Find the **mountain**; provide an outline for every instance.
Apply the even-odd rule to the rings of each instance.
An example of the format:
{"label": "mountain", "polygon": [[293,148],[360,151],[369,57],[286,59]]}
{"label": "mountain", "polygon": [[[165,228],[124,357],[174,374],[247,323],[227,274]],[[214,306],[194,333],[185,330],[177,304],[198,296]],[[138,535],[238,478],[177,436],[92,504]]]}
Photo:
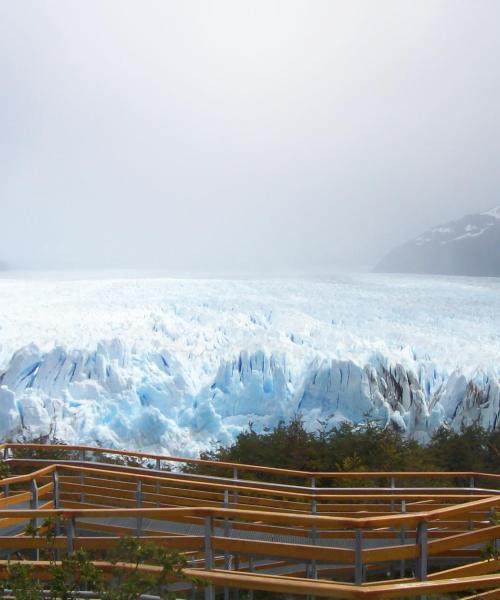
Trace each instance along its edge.
{"label": "mountain", "polygon": [[390,272],[430,274],[500,277],[500,205],[488,211],[466,216],[458,220],[443,224],[426,231],[413,240],[391,250],[375,267],[375,272]]}

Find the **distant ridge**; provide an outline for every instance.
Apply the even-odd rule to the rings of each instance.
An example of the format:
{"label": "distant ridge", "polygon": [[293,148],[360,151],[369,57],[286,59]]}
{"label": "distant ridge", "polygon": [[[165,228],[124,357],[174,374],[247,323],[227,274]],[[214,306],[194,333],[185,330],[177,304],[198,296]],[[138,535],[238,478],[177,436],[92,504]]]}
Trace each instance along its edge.
{"label": "distant ridge", "polygon": [[397,272],[429,274],[500,277],[500,205],[487,211],[466,216],[460,219],[440,225],[428,230],[412,240],[391,250],[375,267],[375,272]]}

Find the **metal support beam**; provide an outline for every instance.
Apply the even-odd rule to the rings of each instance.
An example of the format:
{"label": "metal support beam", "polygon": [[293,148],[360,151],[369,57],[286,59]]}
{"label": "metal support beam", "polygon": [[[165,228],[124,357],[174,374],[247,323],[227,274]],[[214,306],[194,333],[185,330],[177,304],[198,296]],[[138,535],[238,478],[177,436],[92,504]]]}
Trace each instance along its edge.
{"label": "metal support beam", "polygon": [[419,581],[427,581],[428,557],[428,526],[425,521],[418,524],[417,531],[417,540],[418,552],[417,571],[416,576]]}
{"label": "metal support beam", "polygon": [[[229,552],[224,548],[224,570],[231,570],[231,558]],[[229,535],[229,521],[226,516],[223,521],[223,536],[227,538]],[[223,504],[224,508],[229,508],[229,492],[226,488],[224,491],[224,497]],[[224,588],[224,600],[229,600],[229,589],[226,585]]]}
{"label": "metal support beam", "polygon": [[[250,573],[253,573],[254,571],[254,563],[253,558],[254,557],[250,556],[248,558],[248,569]],[[254,590],[249,590],[248,592],[248,596],[249,600],[254,600]]]}
{"label": "metal support beam", "polygon": [[57,470],[55,470],[52,474],[53,496],[53,505],[54,509],[59,509],[60,507],[60,493],[59,474]]}
{"label": "metal support beam", "polygon": [[[53,496],[53,506],[55,510],[60,509],[60,490],[59,473],[57,469],[52,472]],[[60,517],[56,515],[55,526],[55,533],[56,537],[60,536]],[[60,552],[57,548],[55,552],[56,560],[60,560]]]}
{"label": "metal support beam", "polygon": [[[237,467],[234,467],[233,470],[233,479],[236,483],[238,480],[238,471]],[[235,503],[235,505],[238,501],[238,492],[236,491],[234,491],[233,496],[233,503]]]}
{"label": "metal support beam", "polygon": [[67,553],[71,555],[74,551],[74,538],[76,534],[76,523],[74,517],[71,517],[66,520],[66,526],[67,548]]}
{"label": "metal support beam", "polygon": [[[239,555],[235,554],[237,555],[234,555],[234,570],[238,571],[240,568],[240,562]],[[235,600],[239,600],[239,588],[236,588],[235,591]]]}
{"label": "metal support beam", "polygon": [[[391,495],[390,507],[390,511],[393,512],[394,512],[395,507],[394,500]],[[396,487],[395,483],[395,479],[396,478],[392,477],[390,479],[390,485],[391,489],[394,489]]]}
{"label": "metal support beam", "polygon": [[[35,479],[30,481],[31,498],[30,501],[30,510],[36,510],[39,508],[39,504],[38,487]],[[31,524],[36,530],[38,527],[38,520],[36,517],[31,520]],[[38,548],[36,551],[36,560],[40,560],[40,551]]]}
{"label": "metal support beam", "polygon": [[[30,510],[37,510],[39,506],[38,487],[35,479],[30,481],[31,500],[30,498]],[[31,520],[34,527],[38,527],[38,520],[35,518]]]}
{"label": "metal support beam", "polygon": [[[142,481],[138,479],[136,490],[136,507],[140,509],[142,506],[143,497],[142,486]],[[136,525],[136,537],[142,537],[143,521],[143,517],[138,515]]]}
{"label": "metal support beam", "polygon": [[[212,570],[214,565],[213,549],[212,545],[213,525],[213,519],[210,515],[204,518],[205,528],[204,553],[205,555],[205,570]],[[215,592],[213,584],[205,584],[205,600],[215,600]]]}
{"label": "metal support beam", "polygon": [[[311,560],[311,570],[310,577],[317,580],[317,564],[316,560]],[[311,544],[316,546],[317,542],[317,528],[315,524],[311,529]],[[312,515],[317,515],[317,500],[314,496],[311,503],[311,511]]]}
{"label": "metal support beam", "polygon": [[[161,484],[160,479],[156,481],[155,491],[157,495],[161,495]],[[155,469],[159,471],[161,470],[161,460],[157,457],[155,464]],[[157,505],[157,507],[160,507],[160,503],[158,500]]]}
{"label": "metal support beam", "polygon": [[[401,545],[406,545],[406,529],[405,525],[402,525],[400,531],[400,541]],[[406,562],[403,558],[400,562],[400,577],[403,578],[405,577],[406,567]],[[401,513],[405,514],[406,510],[406,501],[402,499],[401,504]]]}
{"label": "metal support beam", "polygon": [[[86,459],[86,454],[85,450],[80,450],[79,457],[80,462],[84,463]],[[80,476],[80,485],[83,486],[85,485],[85,475],[83,471],[81,471]],[[82,504],[85,503],[85,495],[83,491],[82,491],[80,495],[80,501]]]}
{"label": "metal support beam", "polygon": [[363,535],[363,529],[357,528],[355,534],[355,584],[360,586],[363,582],[363,559],[362,555]]}

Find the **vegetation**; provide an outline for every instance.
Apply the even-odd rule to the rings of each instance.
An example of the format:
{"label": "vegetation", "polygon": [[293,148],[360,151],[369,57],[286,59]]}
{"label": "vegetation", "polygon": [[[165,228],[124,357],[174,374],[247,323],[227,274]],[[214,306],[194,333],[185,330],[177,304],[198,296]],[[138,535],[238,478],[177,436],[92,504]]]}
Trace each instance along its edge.
{"label": "vegetation", "polygon": [[[464,427],[459,433],[442,427],[433,435],[429,443],[424,445],[405,437],[401,432],[388,428],[382,428],[370,422],[360,425],[344,424],[339,428],[330,428],[323,422],[318,431],[307,431],[301,418],[297,416],[288,423],[282,422],[272,431],[257,432],[250,423],[248,430],[241,432],[233,445],[221,446],[203,454],[202,459],[242,463],[309,471],[357,472],[366,471],[455,471],[500,472],[500,431],[487,431],[476,425]],[[185,467],[191,472],[210,472],[210,467],[199,465]],[[256,478],[270,479],[270,475],[257,472],[252,475]],[[274,476],[275,480],[284,479],[279,476]]]}
{"label": "vegetation", "polygon": [[[90,590],[98,594],[101,600],[136,600],[142,594],[152,594],[165,598],[172,598],[176,596],[168,592],[166,586],[171,579],[178,581],[183,579],[182,569],[185,565],[185,558],[179,553],[167,550],[159,545],[134,538],[122,538],[114,549],[106,553],[106,560],[110,565],[110,569],[105,571],[93,563],[100,556],[81,550],[64,554],[60,561],[55,542],[62,523],[57,519],[50,518],[45,520],[39,528],[29,524],[24,533],[36,537],[42,537],[45,541],[45,549],[41,551],[40,558],[49,562],[41,577],[32,565],[19,562],[9,564],[4,593],[9,590],[8,594],[16,600],[38,600],[43,597],[53,600],[64,600],[75,597],[75,592],[82,590]],[[156,566],[156,569],[140,569],[143,564]]]}

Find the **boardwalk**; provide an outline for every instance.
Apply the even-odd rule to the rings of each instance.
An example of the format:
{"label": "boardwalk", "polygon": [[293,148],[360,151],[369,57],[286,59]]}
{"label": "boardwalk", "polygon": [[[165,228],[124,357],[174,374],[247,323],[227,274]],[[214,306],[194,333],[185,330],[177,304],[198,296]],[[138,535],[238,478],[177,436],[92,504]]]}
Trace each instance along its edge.
{"label": "boardwalk", "polygon": [[[0,446],[6,461],[15,471],[24,473],[0,481],[0,550],[3,564],[18,551],[35,562],[44,541],[23,534],[28,522],[59,514],[63,524],[55,546],[68,553],[79,548],[107,550],[125,535],[147,538],[186,554],[189,566],[184,573],[205,581],[204,596],[208,600],[223,593],[227,599],[231,589],[267,591],[298,595],[338,598],[407,598],[461,591],[470,593],[469,598],[500,598],[500,560],[494,556],[484,557],[485,546],[500,537],[500,527],[491,516],[500,508],[500,475],[468,473],[315,473],[187,459],[79,446],[46,446],[11,444]],[[180,471],[180,465],[209,468],[212,475],[200,475]],[[175,587],[179,594],[191,597],[196,593],[182,584]],[[116,460],[135,460],[135,466],[116,464]],[[37,458],[22,458],[28,448]],[[58,459],[48,458],[56,450]],[[269,481],[278,478],[282,484]]]}

